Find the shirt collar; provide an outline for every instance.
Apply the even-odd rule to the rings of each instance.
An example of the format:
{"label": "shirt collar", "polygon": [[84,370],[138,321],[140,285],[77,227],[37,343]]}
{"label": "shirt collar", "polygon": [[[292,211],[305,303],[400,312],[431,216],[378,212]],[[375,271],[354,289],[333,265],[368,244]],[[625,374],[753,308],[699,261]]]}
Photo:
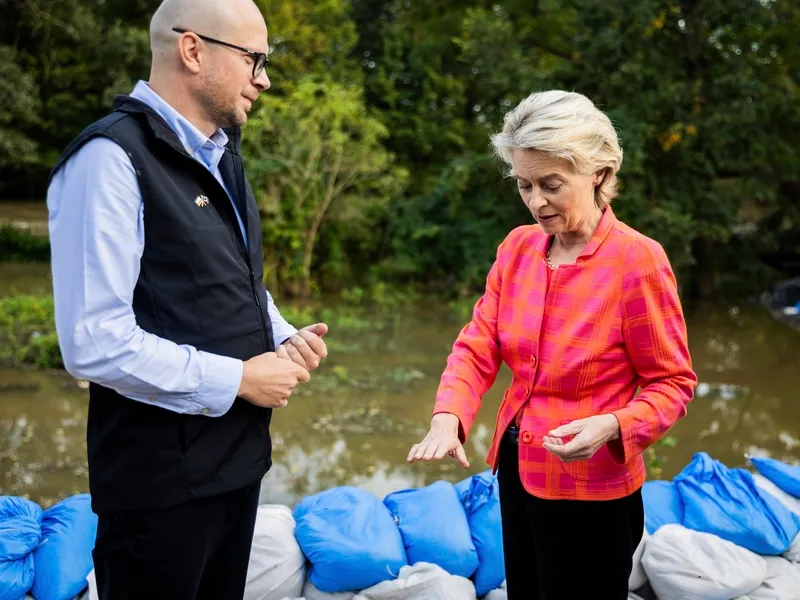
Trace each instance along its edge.
{"label": "shirt collar", "polygon": [[[604,241],[613,227],[617,220],[610,206],[606,206],[600,221],[593,234],[590,240],[577,258],[576,263],[593,255]],[[543,235],[537,245],[537,249],[542,256],[545,256],[552,236],[547,235]]]}
{"label": "shirt collar", "polygon": [[578,258],[584,258],[593,255],[605,239],[613,227],[617,220],[610,206],[605,207],[602,217],[589,242],[583,249]]}
{"label": "shirt collar", "polygon": [[229,140],[223,129],[219,129],[210,137],[206,136],[182,115],[162,98],[144,81],[139,81],[130,96],[145,103],[161,116],[174,131],[188,153],[205,163],[207,167],[215,169]]}

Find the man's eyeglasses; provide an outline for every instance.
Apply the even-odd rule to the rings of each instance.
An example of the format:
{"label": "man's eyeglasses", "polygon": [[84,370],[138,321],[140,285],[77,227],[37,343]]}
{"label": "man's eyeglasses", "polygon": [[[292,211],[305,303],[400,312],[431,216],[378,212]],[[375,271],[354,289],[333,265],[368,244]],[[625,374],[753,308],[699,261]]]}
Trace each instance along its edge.
{"label": "man's eyeglasses", "polygon": [[231,48],[248,54],[253,60],[253,70],[252,75],[253,79],[257,79],[260,75],[269,61],[265,53],[253,51],[245,48],[193,32],[180,28],[173,28],[173,31],[179,33],[191,33],[203,40],[207,42],[216,44]]}

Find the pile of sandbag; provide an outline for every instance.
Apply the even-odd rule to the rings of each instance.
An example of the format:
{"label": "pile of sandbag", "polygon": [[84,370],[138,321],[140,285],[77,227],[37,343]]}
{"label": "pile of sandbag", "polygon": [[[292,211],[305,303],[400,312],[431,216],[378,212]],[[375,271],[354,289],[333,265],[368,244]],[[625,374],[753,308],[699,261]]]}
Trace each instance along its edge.
{"label": "pile of sandbag", "polygon": [[303,499],[295,508],[296,538],[309,563],[308,580],[301,596],[307,600],[368,600],[428,597],[456,600],[482,598],[494,590],[500,591],[505,578],[497,478],[485,471],[455,485],[440,481],[423,488],[401,490],[390,494],[381,500],[373,494],[355,487],[341,486]]}
{"label": "pile of sandbag", "polygon": [[92,512],[90,495],[80,494],[69,498],[43,511],[39,505],[24,498],[8,496],[0,497],[0,597],[4,600],[21,600],[29,594],[39,600],[72,600],[86,588],[86,576],[92,569],[92,554],[97,526],[97,516]]}
{"label": "pile of sandbag", "polygon": [[[445,500],[455,493],[453,485],[434,484],[419,491],[428,500],[420,499],[417,507],[410,491],[387,497],[383,503],[372,494],[356,488],[337,488],[316,496],[296,508],[297,520],[289,508],[282,505],[260,505],[258,510],[245,591],[245,600],[407,600],[423,598],[430,600],[477,600],[476,585],[467,577],[451,573],[433,562],[418,560],[409,561],[403,539],[408,539],[412,556],[421,555],[446,565],[454,571],[477,570],[477,552],[461,556],[452,553],[440,544],[448,544],[451,549],[460,544],[473,545],[469,530],[453,531],[445,528],[457,520],[436,524],[434,520],[453,510],[465,511],[457,495],[454,504]],[[487,510],[491,502],[484,487],[489,479],[483,478],[473,494],[471,485],[463,489],[472,514]],[[98,600],[93,570],[87,577],[88,589],[82,600]],[[495,591],[485,597],[489,600],[506,600],[502,578]],[[475,519],[479,547],[486,549],[489,541]],[[433,516],[416,512],[425,507],[429,510],[440,502],[441,506]],[[435,548],[427,547],[420,541],[426,536],[429,544],[442,549],[442,555],[434,556]],[[308,557],[301,546],[300,539],[307,546]],[[418,526],[423,520],[428,529]],[[400,528],[401,516],[405,526]]]}
{"label": "pile of sandbag", "polygon": [[[293,510],[281,505],[259,506],[246,584],[245,600],[402,600],[418,598],[433,600],[506,600],[498,480],[487,471],[453,484],[440,481],[423,488],[396,491],[382,499],[355,487],[337,487],[303,499]],[[643,488],[645,526],[629,578],[630,600],[800,600],[800,469],[771,459],[750,459],[757,472],[729,468],[699,452],[673,481],[648,481]],[[0,498],[0,599],[22,600],[28,592],[40,600],[70,600],[89,586],[83,600],[97,600],[90,556],[97,526],[88,495],[74,496],[46,511],[21,498]]]}
{"label": "pile of sandbag", "polygon": [[635,592],[647,584],[659,600],[686,600],[700,598],[715,600],[800,600],[800,467],[792,467],[774,459],[752,458],[751,462],[758,471],[755,475],[744,469],[731,469],[699,452],[672,482],[647,482],[643,489],[646,520],[645,534],[635,557],[629,588]]}

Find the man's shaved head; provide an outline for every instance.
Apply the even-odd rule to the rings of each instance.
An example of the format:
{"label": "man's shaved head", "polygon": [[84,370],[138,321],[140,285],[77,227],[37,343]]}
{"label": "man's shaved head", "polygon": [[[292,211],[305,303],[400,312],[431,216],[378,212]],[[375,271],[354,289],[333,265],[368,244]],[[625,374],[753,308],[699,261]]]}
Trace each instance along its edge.
{"label": "man's shaved head", "polygon": [[[260,92],[269,89],[270,82],[265,70],[256,67],[264,63],[254,53],[268,54],[267,27],[259,10],[252,0],[164,0],[152,18],[150,29],[152,56],[150,86],[163,98],[209,136],[218,128],[243,125]],[[174,28],[184,29],[186,33],[174,32]]]}
{"label": "man's shaved head", "polygon": [[165,55],[174,49],[177,34],[171,30],[176,27],[185,29],[215,38],[229,41],[243,25],[261,25],[266,33],[264,20],[257,6],[250,0],[164,0],[152,18],[150,28],[151,47],[155,60],[158,55]]}

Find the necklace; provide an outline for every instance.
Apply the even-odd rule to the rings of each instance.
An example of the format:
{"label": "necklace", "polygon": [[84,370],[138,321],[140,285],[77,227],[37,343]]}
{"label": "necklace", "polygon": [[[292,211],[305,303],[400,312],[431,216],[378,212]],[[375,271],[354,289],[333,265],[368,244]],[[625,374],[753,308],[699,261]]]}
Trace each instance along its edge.
{"label": "necklace", "polygon": [[545,258],[547,267],[551,270],[554,270],[558,267],[552,263],[551,258],[551,252],[552,246],[555,241],[554,239],[548,246]]}
{"label": "necklace", "polygon": [[552,263],[550,256],[550,249],[548,248],[546,255],[546,263],[548,267],[552,270],[554,270],[558,267]]}

